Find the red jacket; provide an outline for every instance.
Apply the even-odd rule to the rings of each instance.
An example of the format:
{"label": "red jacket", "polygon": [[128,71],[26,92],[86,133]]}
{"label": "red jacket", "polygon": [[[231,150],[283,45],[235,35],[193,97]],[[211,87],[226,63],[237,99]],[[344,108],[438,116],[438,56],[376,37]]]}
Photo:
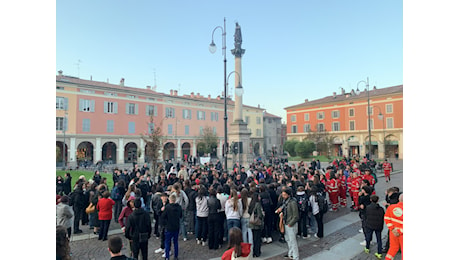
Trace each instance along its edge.
{"label": "red jacket", "polygon": [[97,208],[99,212],[98,217],[99,215],[99,220],[111,220],[112,218],[112,207],[114,206],[115,202],[110,198],[100,198],[97,204]]}
{"label": "red jacket", "polygon": [[370,184],[370,185],[374,186],[375,184],[375,180],[373,176],[369,174],[370,175],[365,174],[363,177],[363,179],[368,180]]}
{"label": "red jacket", "polygon": [[[247,243],[241,243],[242,251],[242,253],[241,257],[248,257],[251,252],[251,244]],[[231,248],[224,252],[224,253],[221,258],[223,260],[231,260],[231,257],[234,250],[234,248]]]}

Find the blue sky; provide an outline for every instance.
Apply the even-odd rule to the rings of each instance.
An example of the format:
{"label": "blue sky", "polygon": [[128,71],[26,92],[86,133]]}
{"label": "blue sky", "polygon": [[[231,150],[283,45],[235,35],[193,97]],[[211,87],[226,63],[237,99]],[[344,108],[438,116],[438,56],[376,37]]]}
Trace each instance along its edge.
{"label": "blue sky", "polygon": [[[167,93],[172,89],[179,89],[179,95],[193,92],[214,97],[223,93],[223,63],[221,30],[216,30],[214,38],[218,51],[212,55],[208,49],[214,27],[223,25],[223,18],[226,17],[227,41],[227,73],[234,71],[234,57],[231,53],[236,21],[241,25],[243,42],[242,47],[247,50],[242,59],[244,96],[244,104],[266,108],[268,112],[286,118],[285,107],[330,95],[342,87],[349,91],[356,88],[356,83],[369,77],[371,87],[383,88],[403,84],[403,1],[342,1],[226,1],[177,1],[56,1],[56,70],[63,70],[65,74],[87,79],[117,83],[123,77],[127,86],[143,88],[148,85],[154,86],[154,70],[156,75],[157,91]],[[229,81],[229,95],[233,95],[234,79],[232,75]]]}

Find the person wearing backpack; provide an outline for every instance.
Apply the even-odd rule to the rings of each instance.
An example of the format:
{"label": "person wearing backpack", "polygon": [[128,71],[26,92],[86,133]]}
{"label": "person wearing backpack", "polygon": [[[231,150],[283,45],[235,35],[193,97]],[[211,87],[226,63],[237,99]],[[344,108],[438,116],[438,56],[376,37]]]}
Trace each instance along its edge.
{"label": "person wearing backpack", "polygon": [[[317,238],[322,238],[324,235],[323,213],[320,209],[319,200],[320,200],[322,195],[318,192],[318,188],[316,186],[312,186],[310,190],[310,194],[309,201],[312,209],[312,213],[314,216],[317,223],[317,231],[315,235],[313,235]],[[325,201],[322,197],[323,204],[323,206]],[[326,207],[326,211],[327,213],[327,209]]]}
{"label": "person wearing backpack", "polygon": [[307,230],[307,224],[308,210],[309,202],[307,194],[306,194],[304,186],[299,186],[298,185],[296,194],[296,198],[298,205],[299,213],[299,217],[297,235],[301,237],[301,234],[303,239],[307,239],[309,236]]}
{"label": "person wearing backpack", "polygon": [[115,184],[113,190],[112,188],[111,197],[114,202],[115,202],[114,211],[114,219],[118,219],[123,207],[122,201],[123,197],[126,192],[125,188],[125,184],[123,180],[120,180]]}
{"label": "person wearing backpack", "polygon": [[188,240],[187,239],[187,234],[185,226],[184,215],[185,217],[185,212],[189,204],[189,200],[186,193],[182,190],[181,185],[181,184],[177,182],[175,183],[174,183],[172,188],[171,190],[171,194],[175,194],[176,196],[176,203],[180,205],[182,209],[182,211],[180,221],[180,232],[178,233],[181,233],[184,241]]}

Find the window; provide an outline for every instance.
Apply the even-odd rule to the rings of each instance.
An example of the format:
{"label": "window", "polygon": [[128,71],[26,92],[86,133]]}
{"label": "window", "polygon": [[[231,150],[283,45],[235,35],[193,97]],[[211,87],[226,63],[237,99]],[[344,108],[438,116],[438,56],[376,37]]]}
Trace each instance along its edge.
{"label": "window", "polygon": [[373,115],[373,107],[368,107],[368,115],[371,114],[369,115]]}
{"label": "window", "polygon": [[90,129],[91,123],[90,119],[83,119],[82,126],[82,131],[85,132],[90,132]]}
{"label": "window", "polygon": [[394,118],[388,117],[386,119],[386,127],[387,129],[391,129],[394,128],[393,119]]}
{"label": "window", "polygon": [[325,115],[324,116],[324,112],[317,112],[317,119],[320,120],[324,119]]}
{"label": "window", "polygon": [[134,95],[127,95],[126,97],[130,99],[134,99],[137,97]]}
{"label": "window", "polygon": [[393,113],[393,104],[386,104],[386,113]]}
{"label": "window", "polygon": [[205,134],[204,133],[204,129],[203,126],[200,126],[199,133],[201,135]]}
{"label": "window", "polygon": [[166,108],[165,113],[165,117],[168,118],[175,118],[175,108],[167,107]]}
{"label": "window", "polygon": [[190,109],[183,109],[183,119],[192,119],[192,114]]}
{"label": "window", "polygon": [[305,113],[304,115],[304,119],[305,121],[309,121],[309,117],[310,119],[309,114],[310,113]]}
{"label": "window", "polygon": [[319,123],[317,126],[317,131],[320,132],[324,132],[325,130],[324,124],[323,123]]}
{"label": "window", "polygon": [[355,115],[355,109],[354,108],[350,108],[349,111],[349,115],[350,117],[354,117]]}
{"label": "window", "polygon": [[168,124],[168,135],[172,135],[173,133],[173,125],[172,124]]}
{"label": "window", "polygon": [[332,118],[339,118],[340,114],[341,113],[337,110],[336,110],[332,111],[331,115],[332,113]]}
{"label": "window", "polygon": [[197,111],[197,120],[205,120],[205,111]]}
{"label": "window", "polygon": [[95,102],[94,100],[80,99],[79,100],[79,111],[86,112],[95,112]]}
{"label": "window", "polygon": [[367,127],[369,130],[369,122],[370,124],[370,129],[373,130],[374,128],[374,123],[373,119],[371,119],[366,123],[368,123],[368,127]]}
{"label": "window", "polygon": [[245,121],[248,125],[249,124],[249,120],[250,122],[249,118],[250,120],[249,116],[245,116]]}
{"label": "window", "polygon": [[262,117],[256,117],[256,124],[261,124],[261,120],[262,122],[261,118]]}
{"label": "window", "polygon": [[190,129],[189,125],[185,125],[185,132],[184,130],[185,134],[185,135],[189,135]]}
{"label": "window", "polygon": [[332,125],[332,131],[340,131],[340,123],[338,122],[333,122]]}
{"label": "window", "polygon": [[217,112],[211,112],[211,121],[218,121],[218,117],[219,113]]}
{"label": "window", "polygon": [[349,121],[349,130],[353,131],[354,129],[355,131],[355,121]]}
{"label": "window", "polygon": [[151,134],[154,132],[155,125],[153,124],[155,123],[148,123],[148,133]]}
{"label": "window", "polygon": [[311,128],[310,124],[304,124],[304,130],[303,128],[304,132],[303,130],[304,133],[310,132]]}
{"label": "window", "polygon": [[63,117],[56,117],[56,131],[62,131],[67,130],[67,120]]}
{"label": "window", "polygon": [[146,108],[146,115],[151,116],[157,116],[158,114],[157,110],[157,106],[151,105],[147,105]]}
{"label": "window", "polygon": [[56,97],[56,109],[59,110],[67,110],[67,107],[68,99],[64,97]]}
{"label": "window", "polygon": [[109,96],[117,96],[117,94],[112,92],[104,92],[104,95]]}
{"label": "window", "polygon": [[135,132],[135,122],[128,122],[128,133],[130,134],[134,134]]}
{"label": "window", "polygon": [[138,113],[138,104],[132,103],[126,103],[126,114],[133,115],[137,115]]}
{"label": "window", "polygon": [[292,133],[297,133],[297,125],[292,125],[291,130]]}
{"label": "window", "polygon": [[291,115],[291,122],[296,122],[296,115]]}
{"label": "window", "polygon": [[113,133],[114,131],[114,120],[107,120],[107,132],[109,133]]}
{"label": "window", "polygon": [[118,106],[117,102],[113,102],[105,101],[104,104],[104,113],[115,114],[119,113],[118,112]]}
{"label": "window", "polygon": [[217,134],[217,130],[216,127],[211,128],[213,129],[213,134],[216,135]]}
{"label": "window", "polygon": [[261,129],[256,129],[256,136],[258,137],[262,136],[262,132]]}
{"label": "window", "polygon": [[94,90],[82,89],[80,89],[80,92],[83,93],[89,94],[93,94],[96,92]]}

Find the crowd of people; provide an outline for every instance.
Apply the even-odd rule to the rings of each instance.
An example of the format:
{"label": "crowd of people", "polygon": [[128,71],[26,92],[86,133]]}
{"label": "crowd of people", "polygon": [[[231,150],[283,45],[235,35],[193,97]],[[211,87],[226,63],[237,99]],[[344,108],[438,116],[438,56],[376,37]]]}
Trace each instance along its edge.
{"label": "crowd of people", "polygon": [[[97,171],[90,180],[80,177],[74,187],[70,187],[70,174],[57,179],[57,193],[60,197],[57,203],[57,213],[58,225],[63,226],[70,238],[72,226],[74,235],[80,233],[80,221],[82,225],[88,224],[100,240],[107,240],[107,233],[112,217],[119,223],[125,237],[129,240],[130,256],[137,259],[140,252],[143,259],[147,259],[149,237],[154,236],[161,241],[160,246],[155,252],[169,260],[171,256],[171,243],[174,243],[174,259],[179,259],[179,237],[184,240],[195,239],[197,245],[215,250],[227,245],[229,249],[223,254],[222,259],[235,259],[231,257],[246,257],[250,253],[254,258],[261,255],[261,245],[272,243],[274,234],[279,234],[279,241],[287,244],[288,252],[284,257],[292,259],[300,259],[296,238],[311,239],[321,239],[324,235],[323,215],[329,211],[334,212],[347,206],[347,197],[350,197],[352,211],[358,211],[365,237],[365,251],[369,253],[369,247],[373,231],[376,235],[378,246],[377,258],[381,258],[383,251],[381,237],[385,212],[378,205],[379,198],[375,194],[374,186],[377,181],[375,171],[376,163],[372,160],[353,158],[344,158],[340,160],[335,160],[323,170],[319,161],[315,160],[290,165],[286,162],[268,165],[258,162],[252,163],[247,169],[236,162],[231,172],[223,171],[221,163],[198,165],[189,162],[173,164],[170,160],[160,165],[154,175],[146,164],[141,168],[136,165],[129,171],[116,169],[113,172],[113,187],[107,187],[107,180]],[[393,188],[388,191],[387,199],[388,205],[399,203],[399,189]],[[391,165],[386,160],[383,165],[387,182]],[[402,227],[397,229],[402,237]]]}

